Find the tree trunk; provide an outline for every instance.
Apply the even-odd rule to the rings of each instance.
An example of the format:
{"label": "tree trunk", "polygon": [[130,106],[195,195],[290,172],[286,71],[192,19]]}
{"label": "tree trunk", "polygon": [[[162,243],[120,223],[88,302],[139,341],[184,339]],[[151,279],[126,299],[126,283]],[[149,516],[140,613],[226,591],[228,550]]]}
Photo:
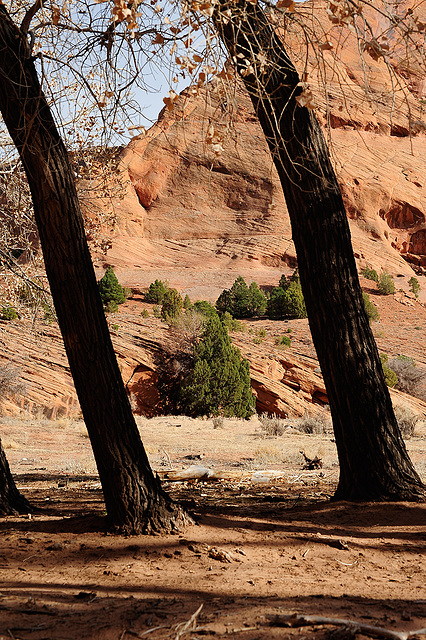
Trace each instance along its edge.
{"label": "tree trunk", "polygon": [[2,444],[0,439],[0,515],[14,515],[20,513],[28,513],[32,511],[32,509],[29,503],[23,495],[18,491],[11,473]]}
{"label": "tree trunk", "polygon": [[31,190],[47,275],[74,382],[93,449],[104,494],[108,517],[113,528],[126,533],[138,533],[173,529],[184,521],[183,513],[162,490],[159,479],[153,475],[134,420],[113,349],[86,239],[70,161],[40,86],[26,39],[12,21],[4,6],[0,4],[0,108],[7,127],[19,152]]}
{"label": "tree trunk", "polygon": [[283,46],[259,5],[239,0],[235,3],[220,0],[213,18],[218,32],[243,78],[268,143],[283,189],[290,217],[300,276],[312,335],[328,394],[340,464],[340,478],[335,498],[350,500],[416,500],[425,496],[425,489],[411,462],[394,415],[379,356],[366,313],[351,243],[349,226],[340,190],[321,128],[312,110],[299,106],[296,97],[302,93],[298,75]]}

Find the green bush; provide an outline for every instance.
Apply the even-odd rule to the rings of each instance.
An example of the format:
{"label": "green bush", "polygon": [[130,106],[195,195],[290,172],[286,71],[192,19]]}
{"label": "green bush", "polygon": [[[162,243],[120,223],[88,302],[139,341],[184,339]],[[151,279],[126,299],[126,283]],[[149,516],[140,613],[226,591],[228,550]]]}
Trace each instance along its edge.
{"label": "green bush", "polygon": [[272,319],[279,319],[284,317],[305,318],[307,317],[306,307],[297,270],[296,270],[289,280],[284,274],[281,278],[279,286],[274,288],[271,292],[267,307],[267,314]]}
{"label": "green bush", "polygon": [[161,310],[161,316],[164,320],[168,321],[176,319],[181,313],[183,308],[183,300],[179,292],[175,289],[171,288],[166,290],[163,298]]}
{"label": "green bush", "polygon": [[210,303],[204,300],[200,300],[202,301],[197,301],[194,303],[192,308],[199,313],[207,317],[209,317],[212,315],[217,315],[217,312],[215,307]]}
{"label": "green bush", "polygon": [[391,275],[384,270],[380,275],[378,282],[378,291],[383,295],[392,295],[395,291],[395,284]]}
{"label": "green bush", "polygon": [[291,340],[289,336],[283,335],[278,338],[277,339],[276,343],[279,345],[281,345],[289,347],[291,346]]}
{"label": "green bush", "polygon": [[386,383],[388,387],[392,388],[396,386],[398,382],[398,378],[396,373],[388,365],[388,356],[385,354],[381,354],[380,357],[381,362]]}
{"label": "green bush", "polygon": [[143,309],[141,313],[141,317],[146,318],[150,317],[149,316],[149,312],[148,309]]}
{"label": "green bush", "polygon": [[367,267],[366,267],[362,269],[361,274],[367,279],[374,281],[374,282],[378,283],[379,279],[379,277],[377,271],[371,268]]}
{"label": "green bush", "polygon": [[226,312],[230,313],[234,318],[246,318],[264,315],[267,304],[266,298],[263,292],[259,289],[258,285],[253,281],[249,288],[244,280],[240,275],[232,285],[231,289],[222,291],[215,305],[218,312],[222,314]]}
{"label": "green bush", "polygon": [[115,312],[118,308],[118,304],[121,304],[125,302],[124,290],[119,283],[117,278],[111,266],[109,266],[106,271],[102,279],[98,283],[99,290],[104,307],[106,312]]}
{"label": "green bush", "polygon": [[417,298],[421,289],[418,279],[413,276],[409,279],[408,283],[410,287],[410,290]]}
{"label": "green bush", "polygon": [[14,308],[9,305],[5,305],[0,308],[0,319],[10,321],[14,320],[18,318],[18,314]]}
{"label": "green bush", "polygon": [[161,307],[158,305],[154,305],[153,308],[153,314],[155,318],[161,318]]}
{"label": "green bush", "polygon": [[180,392],[182,409],[193,416],[206,415],[231,417],[230,416],[249,418],[254,412],[255,401],[251,389],[249,364],[247,360],[242,359],[240,351],[232,345],[227,330],[217,315],[212,315],[208,319],[200,341],[194,348],[194,365],[190,375],[182,382]]}
{"label": "green bush", "polygon": [[151,283],[147,292],[145,295],[145,301],[154,304],[161,304],[163,300],[165,294],[168,289],[168,283],[157,279],[156,278],[155,282]]}
{"label": "green bush", "polygon": [[193,308],[193,306],[189,297],[188,294],[186,294],[183,302],[183,306],[185,310],[189,310]]}
{"label": "green bush", "polygon": [[371,301],[368,294],[364,292],[363,293],[363,297],[365,309],[370,323],[373,321],[378,320],[380,316],[377,308]]}
{"label": "green bush", "polygon": [[235,331],[247,331],[247,327],[246,323],[244,323],[238,320],[234,319],[230,313],[226,311],[221,317],[221,320],[228,332]]}

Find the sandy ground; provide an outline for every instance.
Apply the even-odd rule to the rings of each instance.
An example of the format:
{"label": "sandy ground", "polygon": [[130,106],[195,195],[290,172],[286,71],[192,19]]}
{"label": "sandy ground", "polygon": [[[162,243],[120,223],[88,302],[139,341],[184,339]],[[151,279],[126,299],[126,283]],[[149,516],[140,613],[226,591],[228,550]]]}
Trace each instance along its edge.
{"label": "sandy ground", "polygon": [[[82,422],[2,419],[1,430],[8,458],[21,490],[39,510],[35,515],[3,518],[0,522],[0,640],[84,639],[127,640],[133,637],[170,640],[232,637],[241,640],[372,636],[365,629],[358,633],[326,624],[292,629],[277,626],[271,616],[295,613],[337,617],[394,630],[412,630],[426,627],[425,533],[426,511],[425,504],[353,504],[329,501],[337,482],[338,466],[332,435],[310,436],[290,433],[274,438],[263,438],[258,421],[229,420],[219,429],[209,420],[167,417],[138,421],[152,465],[163,477],[177,475],[192,466],[206,466],[220,478],[208,482],[164,481],[166,489],[191,512],[196,523],[177,535],[127,538],[108,535],[105,529],[105,511],[88,439]],[[426,440],[422,435],[407,440],[408,449],[420,472],[425,474]],[[316,471],[303,471],[300,450],[323,458],[324,467]]]}

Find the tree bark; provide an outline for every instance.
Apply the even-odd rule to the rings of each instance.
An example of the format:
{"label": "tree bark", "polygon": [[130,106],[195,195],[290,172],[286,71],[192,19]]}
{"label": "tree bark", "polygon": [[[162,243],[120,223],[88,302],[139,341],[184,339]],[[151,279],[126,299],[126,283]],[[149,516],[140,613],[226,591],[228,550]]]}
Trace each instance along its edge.
{"label": "tree bark", "polygon": [[158,478],[153,475],[134,420],[113,349],[87,243],[70,161],[40,86],[36,71],[26,39],[11,19],[4,6],[0,4],[0,108],[7,127],[19,152],[30,186],[47,275],[74,382],[93,449],[104,494],[108,517],[112,527],[124,533],[138,533],[173,529],[185,521],[184,515],[162,489]]}
{"label": "tree bark", "polygon": [[21,513],[28,513],[32,511],[32,508],[26,498],[18,491],[10,470],[2,444],[0,439],[0,515],[15,515]]}
{"label": "tree bark", "polygon": [[312,110],[299,106],[296,98],[302,91],[297,72],[267,17],[259,6],[242,0],[234,2],[219,0],[213,19],[217,30],[237,68],[249,93],[269,146],[283,189],[290,217],[300,276],[312,335],[328,394],[340,464],[340,479],[334,498],[350,500],[416,500],[425,497],[425,489],[410,460],[395,417],[376,345],[366,313],[352,248],[348,221],[339,187],[322,130]]}

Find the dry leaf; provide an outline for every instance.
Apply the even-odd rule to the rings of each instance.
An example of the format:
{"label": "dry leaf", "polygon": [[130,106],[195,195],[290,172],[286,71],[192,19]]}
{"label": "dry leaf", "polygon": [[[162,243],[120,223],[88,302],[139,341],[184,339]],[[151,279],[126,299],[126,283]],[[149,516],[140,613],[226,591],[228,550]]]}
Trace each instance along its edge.
{"label": "dry leaf", "polygon": [[199,9],[202,14],[207,16],[210,17],[213,15],[214,11],[214,5],[210,3],[203,3],[199,5]]}
{"label": "dry leaf", "polygon": [[52,22],[55,26],[59,24],[60,18],[60,8],[54,5],[52,9]]}
{"label": "dry leaf", "polygon": [[220,72],[216,74],[216,77],[221,79],[226,80],[230,79],[233,77],[231,73],[225,72],[227,71],[223,68]]}
{"label": "dry leaf", "polygon": [[293,0],[278,0],[278,1],[275,7],[280,9],[282,8],[286,8],[291,12],[295,10],[295,1]]}
{"label": "dry leaf", "polygon": [[163,98],[163,101],[169,110],[172,111],[174,108],[174,104],[177,100],[179,96],[172,90],[170,90],[169,93],[168,97]]}
{"label": "dry leaf", "polygon": [[297,95],[295,99],[299,106],[308,108],[309,109],[314,109],[315,107],[313,100],[313,95],[310,89],[306,87],[302,91],[299,95]]}
{"label": "dry leaf", "polygon": [[165,40],[163,36],[159,33],[157,33],[155,39],[154,39],[150,42],[153,44],[163,44]]}
{"label": "dry leaf", "polygon": [[385,56],[386,51],[389,51],[389,45],[385,42],[380,45],[376,39],[371,39],[370,41],[366,41],[363,46],[363,50],[367,52],[375,61],[378,61],[380,58]]}

